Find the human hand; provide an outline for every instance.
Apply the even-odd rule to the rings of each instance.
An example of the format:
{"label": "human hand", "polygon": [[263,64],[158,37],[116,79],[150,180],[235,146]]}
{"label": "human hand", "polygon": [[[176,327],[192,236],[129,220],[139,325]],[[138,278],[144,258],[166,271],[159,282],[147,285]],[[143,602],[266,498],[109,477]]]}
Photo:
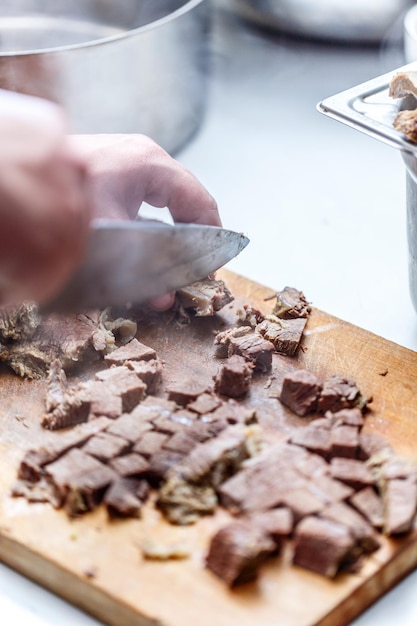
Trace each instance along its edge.
{"label": "human hand", "polygon": [[59,107],[44,100],[0,90],[0,305],[16,304],[29,300],[43,301],[55,293],[75,269],[81,257],[87,236],[91,210],[91,199],[86,166],[83,158],[69,145],[65,115]]}
{"label": "human hand", "polygon": [[[149,138],[143,135],[80,135],[71,137],[72,146],[87,160],[92,183],[94,215],[98,217],[135,219],[142,203],[146,202],[155,207],[168,207],[174,222],[190,222],[217,226],[221,226],[221,222],[215,201],[205,188],[189,171]],[[171,307],[174,301],[174,294],[168,294],[152,300],[151,305],[156,309],[163,310]]]}

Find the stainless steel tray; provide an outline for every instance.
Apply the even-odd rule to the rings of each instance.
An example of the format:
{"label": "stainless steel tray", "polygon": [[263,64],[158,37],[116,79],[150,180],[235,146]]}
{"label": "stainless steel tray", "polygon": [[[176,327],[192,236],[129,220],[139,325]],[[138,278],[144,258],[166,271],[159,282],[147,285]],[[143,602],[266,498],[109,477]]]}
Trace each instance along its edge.
{"label": "stainless steel tray", "polygon": [[417,101],[412,97],[399,100],[391,98],[388,94],[390,81],[397,73],[412,70],[417,71],[417,62],[413,62],[383,75],[327,98],[317,105],[317,110],[328,116],[387,144],[417,157],[417,145],[411,142],[406,136],[394,129],[393,122],[399,110],[403,108],[415,108]]}

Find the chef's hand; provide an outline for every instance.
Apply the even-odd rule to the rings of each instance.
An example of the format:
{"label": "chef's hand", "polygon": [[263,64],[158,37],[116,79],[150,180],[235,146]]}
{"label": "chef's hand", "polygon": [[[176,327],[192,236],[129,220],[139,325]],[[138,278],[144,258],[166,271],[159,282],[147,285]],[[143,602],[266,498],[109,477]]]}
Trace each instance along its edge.
{"label": "chef's hand", "polygon": [[15,304],[30,300],[45,300],[55,293],[70,275],[79,261],[85,244],[92,206],[84,157],[79,155],[68,143],[66,119],[59,107],[47,101],[0,90],[0,305]]}
{"label": "chef's hand", "polygon": [[[190,222],[218,226],[222,226],[215,200],[193,175],[152,140],[144,135],[127,135],[81,135],[71,137],[71,145],[87,160],[92,182],[94,213],[97,217],[135,219],[143,201],[157,207],[168,207],[174,222]],[[151,300],[152,307],[161,310],[169,308],[174,303],[174,294],[170,294]]]}

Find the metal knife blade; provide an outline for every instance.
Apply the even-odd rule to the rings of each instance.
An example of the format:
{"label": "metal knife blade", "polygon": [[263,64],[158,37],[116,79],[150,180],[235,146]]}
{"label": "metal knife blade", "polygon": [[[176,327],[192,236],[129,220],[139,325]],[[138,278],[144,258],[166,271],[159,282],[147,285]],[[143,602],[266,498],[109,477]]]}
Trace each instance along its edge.
{"label": "metal knife blade", "polygon": [[91,232],[84,260],[66,287],[43,308],[44,312],[76,312],[131,303],[140,304],[156,296],[171,292],[206,277],[236,256],[248,245],[249,239],[242,234],[216,227],[191,224],[179,224],[175,225],[149,220],[131,221],[99,219],[93,221]]}

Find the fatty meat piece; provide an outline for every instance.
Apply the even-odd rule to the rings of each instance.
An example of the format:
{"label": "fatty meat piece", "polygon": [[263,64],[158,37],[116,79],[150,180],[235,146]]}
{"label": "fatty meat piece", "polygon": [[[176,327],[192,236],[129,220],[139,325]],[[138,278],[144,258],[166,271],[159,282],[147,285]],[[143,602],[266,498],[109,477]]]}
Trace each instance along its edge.
{"label": "fatty meat piece", "polygon": [[342,376],[334,375],[325,379],[320,394],[318,401],[318,410],[324,413],[328,411],[336,412],[346,408],[350,408],[354,407],[360,394],[359,390],[354,380]]}
{"label": "fatty meat piece", "polygon": [[157,392],[162,382],[163,363],[160,359],[156,358],[155,359],[136,361],[126,361],[125,365],[135,373],[146,385],[146,394],[153,394]]}
{"label": "fatty meat piece", "polygon": [[266,372],[270,370],[272,366],[272,355],[275,351],[274,345],[269,341],[264,338],[257,332],[253,332],[240,336],[232,336],[228,348],[228,355],[229,357],[235,354],[242,356],[246,359],[254,364],[256,370],[263,372]]}
{"label": "fatty meat piece", "polygon": [[207,484],[197,484],[188,482],[179,476],[170,476],[162,486],[159,491],[157,505],[163,512],[165,516],[171,523],[181,525],[186,525],[194,523],[202,516],[214,513],[217,505],[217,497],[213,487]]}

